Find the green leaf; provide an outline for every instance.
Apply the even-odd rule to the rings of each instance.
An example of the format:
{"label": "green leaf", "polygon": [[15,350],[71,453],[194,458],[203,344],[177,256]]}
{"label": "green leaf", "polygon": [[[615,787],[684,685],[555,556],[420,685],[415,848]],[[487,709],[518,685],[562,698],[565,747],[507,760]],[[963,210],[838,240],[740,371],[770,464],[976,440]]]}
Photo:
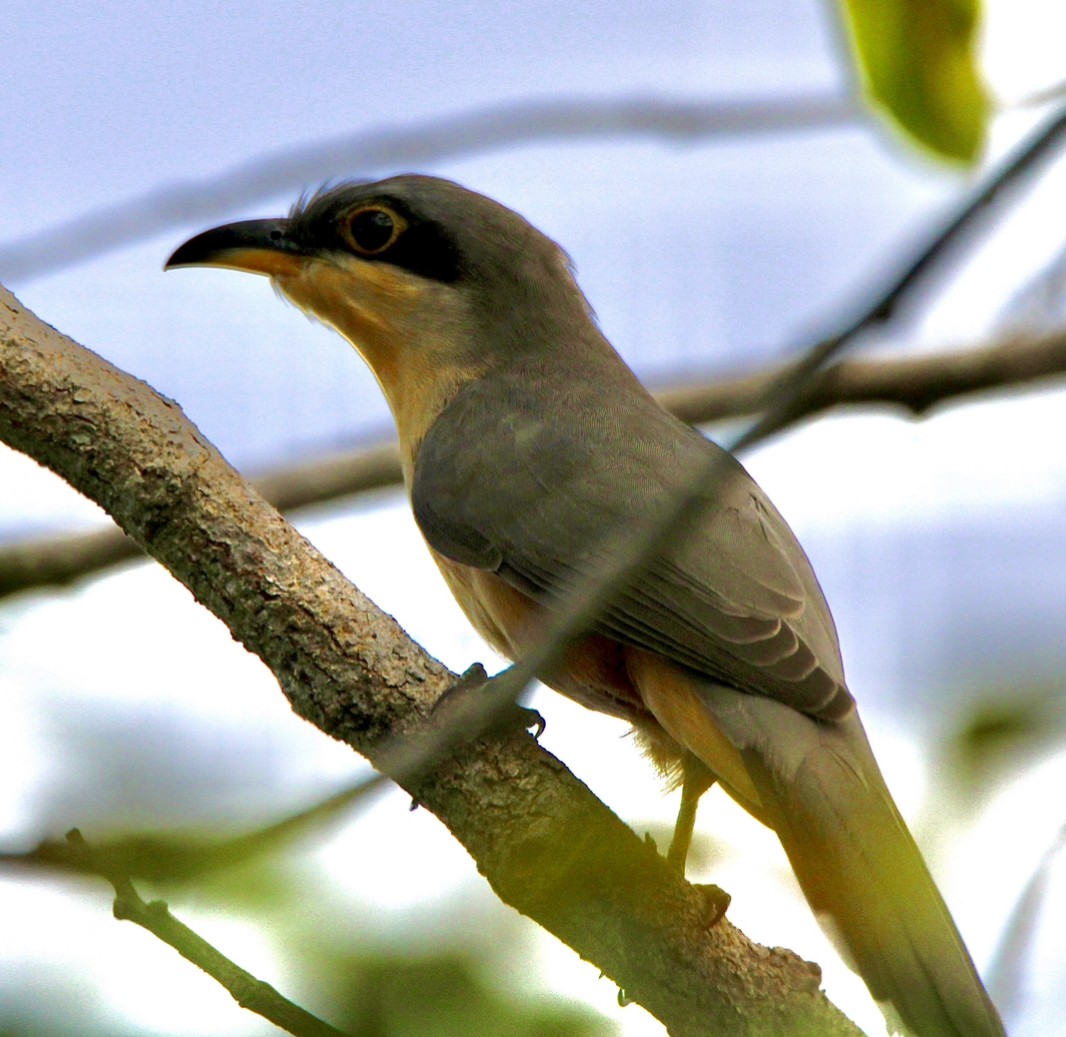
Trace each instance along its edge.
{"label": "green leaf", "polygon": [[864,94],[873,106],[883,108],[904,133],[928,150],[950,160],[971,164],[978,160],[985,144],[990,105],[987,91],[977,67],[976,56],[981,0],[840,0]]}

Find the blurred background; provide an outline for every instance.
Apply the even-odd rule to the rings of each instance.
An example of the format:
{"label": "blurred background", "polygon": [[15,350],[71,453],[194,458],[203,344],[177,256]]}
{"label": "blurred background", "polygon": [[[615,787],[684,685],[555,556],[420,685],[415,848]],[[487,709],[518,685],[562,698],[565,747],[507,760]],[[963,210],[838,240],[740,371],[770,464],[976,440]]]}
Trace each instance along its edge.
{"label": "blurred background", "polygon": [[[5,70],[0,90],[0,280],[43,319],[174,399],[240,470],[251,473],[387,438],[391,419],[371,376],[347,345],[275,298],[263,279],[200,269],[162,275],[163,260],[189,235],[221,221],[283,214],[301,193],[329,179],[421,171],[453,178],[516,209],[566,248],[607,335],[649,385],[683,385],[769,364],[842,325],[1049,112],[1029,100],[1060,85],[1066,13],[1038,0],[991,0],[979,54],[995,107],[985,160],[968,170],[936,160],[860,109],[836,8],[817,0],[549,3],[70,3],[64,9],[0,0]],[[885,408],[842,411],[792,429],[743,458],[806,545],[836,615],[851,683],[882,766],[1014,1036],[1056,1033],[1066,992],[1066,861],[1061,859],[1066,601],[1066,392],[1049,383],[946,405],[917,422]],[[309,807],[368,773],[362,761],[292,715],[269,674],[164,571],[144,562],[68,586],[0,599],[0,851],[17,852],[77,825],[91,842],[142,830],[219,835],[247,831]],[[499,903],[440,823],[392,789],[269,856],[192,881],[144,886],[224,952],[313,1011],[358,1034],[662,1034],[662,1027],[574,954]],[[106,883],[8,867],[0,869],[0,1034],[266,1034],[276,1032],[143,930],[114,922]],[[1055,157],[992,210],[942,266],[922,298],[862,348],[891,356],[969,347],[1062,322],[1065,162]],[[454,669],[502,665],[466,626],[425,553],[399,488],[299,513],[296,525],[422,645]],[[828,995],[871,1034],[884,1033],[879,1013],[816,927],[773,838],[715,792],[703,800],[691,873],[732,893],[731,919],[752,937],[821,963]],[[636,829],[665,841],[677,806],[617,723],[539,691],[531,701],[548,721],[542,741]],[[777,128],[697,135],[593,129],[485,143],[461,117],[503,106],[561,102],[563,107],[653,103],[762,104],[788,114]],[[0,545],[108,523],[96,508],[24,457],[0,449]],[[349,135],[363,150],[330,144]]]}

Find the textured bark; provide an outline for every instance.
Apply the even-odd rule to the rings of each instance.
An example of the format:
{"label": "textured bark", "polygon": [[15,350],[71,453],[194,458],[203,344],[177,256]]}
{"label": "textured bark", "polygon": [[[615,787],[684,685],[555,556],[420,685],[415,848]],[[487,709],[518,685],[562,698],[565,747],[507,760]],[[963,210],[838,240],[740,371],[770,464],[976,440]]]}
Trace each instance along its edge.
{"label": "textured bark", "polygon": [[[108,511],[129,536],[168,569],[273,671],[295,712],[375,762],[395,760],[395,736],[419,731],[434,700],[456,679],[355,588],[230,467],[173,403],[40,322],[0,288],[0,438],[49,467]],[[515,731],[468,745],[419,780],[405,779],[405,787],[459,838],[501,898],[564,940],[666,1024],[673,1035],[854,1035],[859,1032],[819,993],[819,969],[785,950],[760,948],[718,915],[716,891],[689,885],[527,733]]]}

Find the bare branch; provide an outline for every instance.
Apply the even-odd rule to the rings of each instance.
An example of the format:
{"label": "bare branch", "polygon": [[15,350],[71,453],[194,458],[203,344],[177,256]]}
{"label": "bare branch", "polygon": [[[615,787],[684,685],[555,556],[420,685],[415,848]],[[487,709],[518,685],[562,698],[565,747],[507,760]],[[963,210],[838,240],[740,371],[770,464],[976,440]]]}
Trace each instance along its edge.
{"label": "bare branch", "polygon": [[423,168],[446,159],[537,141],[651,137],[676,142],[721,136],[825,128],[858,121],[863,117],[861,107],[849,97],[822,95],[740,101],[676,101],[652,97],[599,100],[583,98],[512,102],[400,127],[376,128],[261,154],[214,177],[165,185],[0,247],[0,277],[9,282],[23,282],[151,237],[176,225],[225,216],[253,201],[295,191],[333,177],[370,174],[385,169]]}
{"label": "bare branch", "polygon": [[170,913],[164,901],[144,902],[127,876],[113,871],[94,859],[94,851],[75,828],[67,836],[71,866],[82,872],[97,874],[107,879],[115,890],[113,913],[118,920],[130,920],[150,932],[225,988],[240,1006],[258,1014],[296,1037],[346,1037],[345,1034],[281,995],[274,987],[243,969]]}
{"label": "bare branch", "polygon": [[[29,316],[7,292],[0,297],[0,438],[50,467],[102,506],[270,667],[297,713],[378,763],[381,747],[391,745],[395,736],[421,729],[433,701],[455,678],[416,645],[308,544],[232,470],[173,404]],[[429,775],[404,784],[415,798],[439,817],[469,851],[500,897],[563,939],[665,1023],[675,1037],[705,1035],[710,1025],[721,1035],[858,1033],[818,992],[819,971],[788,952],[759,948],[719,917],[718,892],[690,886],[524,731],[466,745]]]}
{"label": "bare branch", "polygon": [[[37,538],[0,546],[0,598],[34,588],[60,586],[143,556],[140,547],[116,527],[85,533],[76,533]],[[382,443],[310,462],[276,469],[250,481],[278,510],[287,511],[308,507],[402,482],[398,446],[394,443]]]}
{"label": "bare branch", "polygon": [[[1039,334],[1018,331],[991,343],[916,356],[875,359],[849,359],[830,366],[812,377],[798,404],[789,412],[789,425],[840,407],[884,404],[900,408],[914,416],[924,416],[936,407],[974,395],[1028,386],[1066,375],[1066,327]],[[665,407],[691,424],[706,424],[752,414],[771,382],[786,368],[773,368],[721,381],[658,391],[657,397]]]}

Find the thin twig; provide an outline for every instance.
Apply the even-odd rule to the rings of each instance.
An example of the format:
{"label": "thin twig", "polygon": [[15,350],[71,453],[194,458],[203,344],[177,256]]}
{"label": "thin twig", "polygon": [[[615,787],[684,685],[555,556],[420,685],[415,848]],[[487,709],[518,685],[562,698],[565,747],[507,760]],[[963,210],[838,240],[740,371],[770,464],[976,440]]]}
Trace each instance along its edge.
{"label": "thin twig", "polygon": [[225,988],[242,1008],[252,1011],[297,1037],[347,1037],[344,1033],[284,997],[274,987],[243,969],[171,914],[164,901],[145,902],[138,894],[128,876],[112,872],[94,862],[92,849],[78,830],[74,829],[67,836],[72,856],[79,860],[78,870],[100,875],[112,884],[116,895],[113,908],[116,919],[131,921],[150,932]]}
{"label": "thin twig", "polygon": [[1066,107],[1060,107],[1057,112],[999,163],[999,169],[984,182],[972,197],[931,239],[899,277],[893,290],[887,294],[864,320],[868,323],[885,323],[893,317],[905,297],[912,295],[915,286],[971,228],[978,217],[995,202],[1006,189],[1014,189],[1023,178],[1035,170],[1059,143],[1066,131]]}
{"label": "thin twig", "polygon": [[214,177],[171,183],[0,246],[0,279],[18,284],[153,236],[172,227],[232,213],[233,209],[334,177],[368,174],[389,169],[425,168],[439,161],[534,141],[649,137],[671,141],[831,127],[861,120],[863,111],[852,99],[838,95],[820,95],[740,101],[680,101],[651,97],[601,100],[582,98],[507,103],[398,127],[374,128],[258,155]]}

